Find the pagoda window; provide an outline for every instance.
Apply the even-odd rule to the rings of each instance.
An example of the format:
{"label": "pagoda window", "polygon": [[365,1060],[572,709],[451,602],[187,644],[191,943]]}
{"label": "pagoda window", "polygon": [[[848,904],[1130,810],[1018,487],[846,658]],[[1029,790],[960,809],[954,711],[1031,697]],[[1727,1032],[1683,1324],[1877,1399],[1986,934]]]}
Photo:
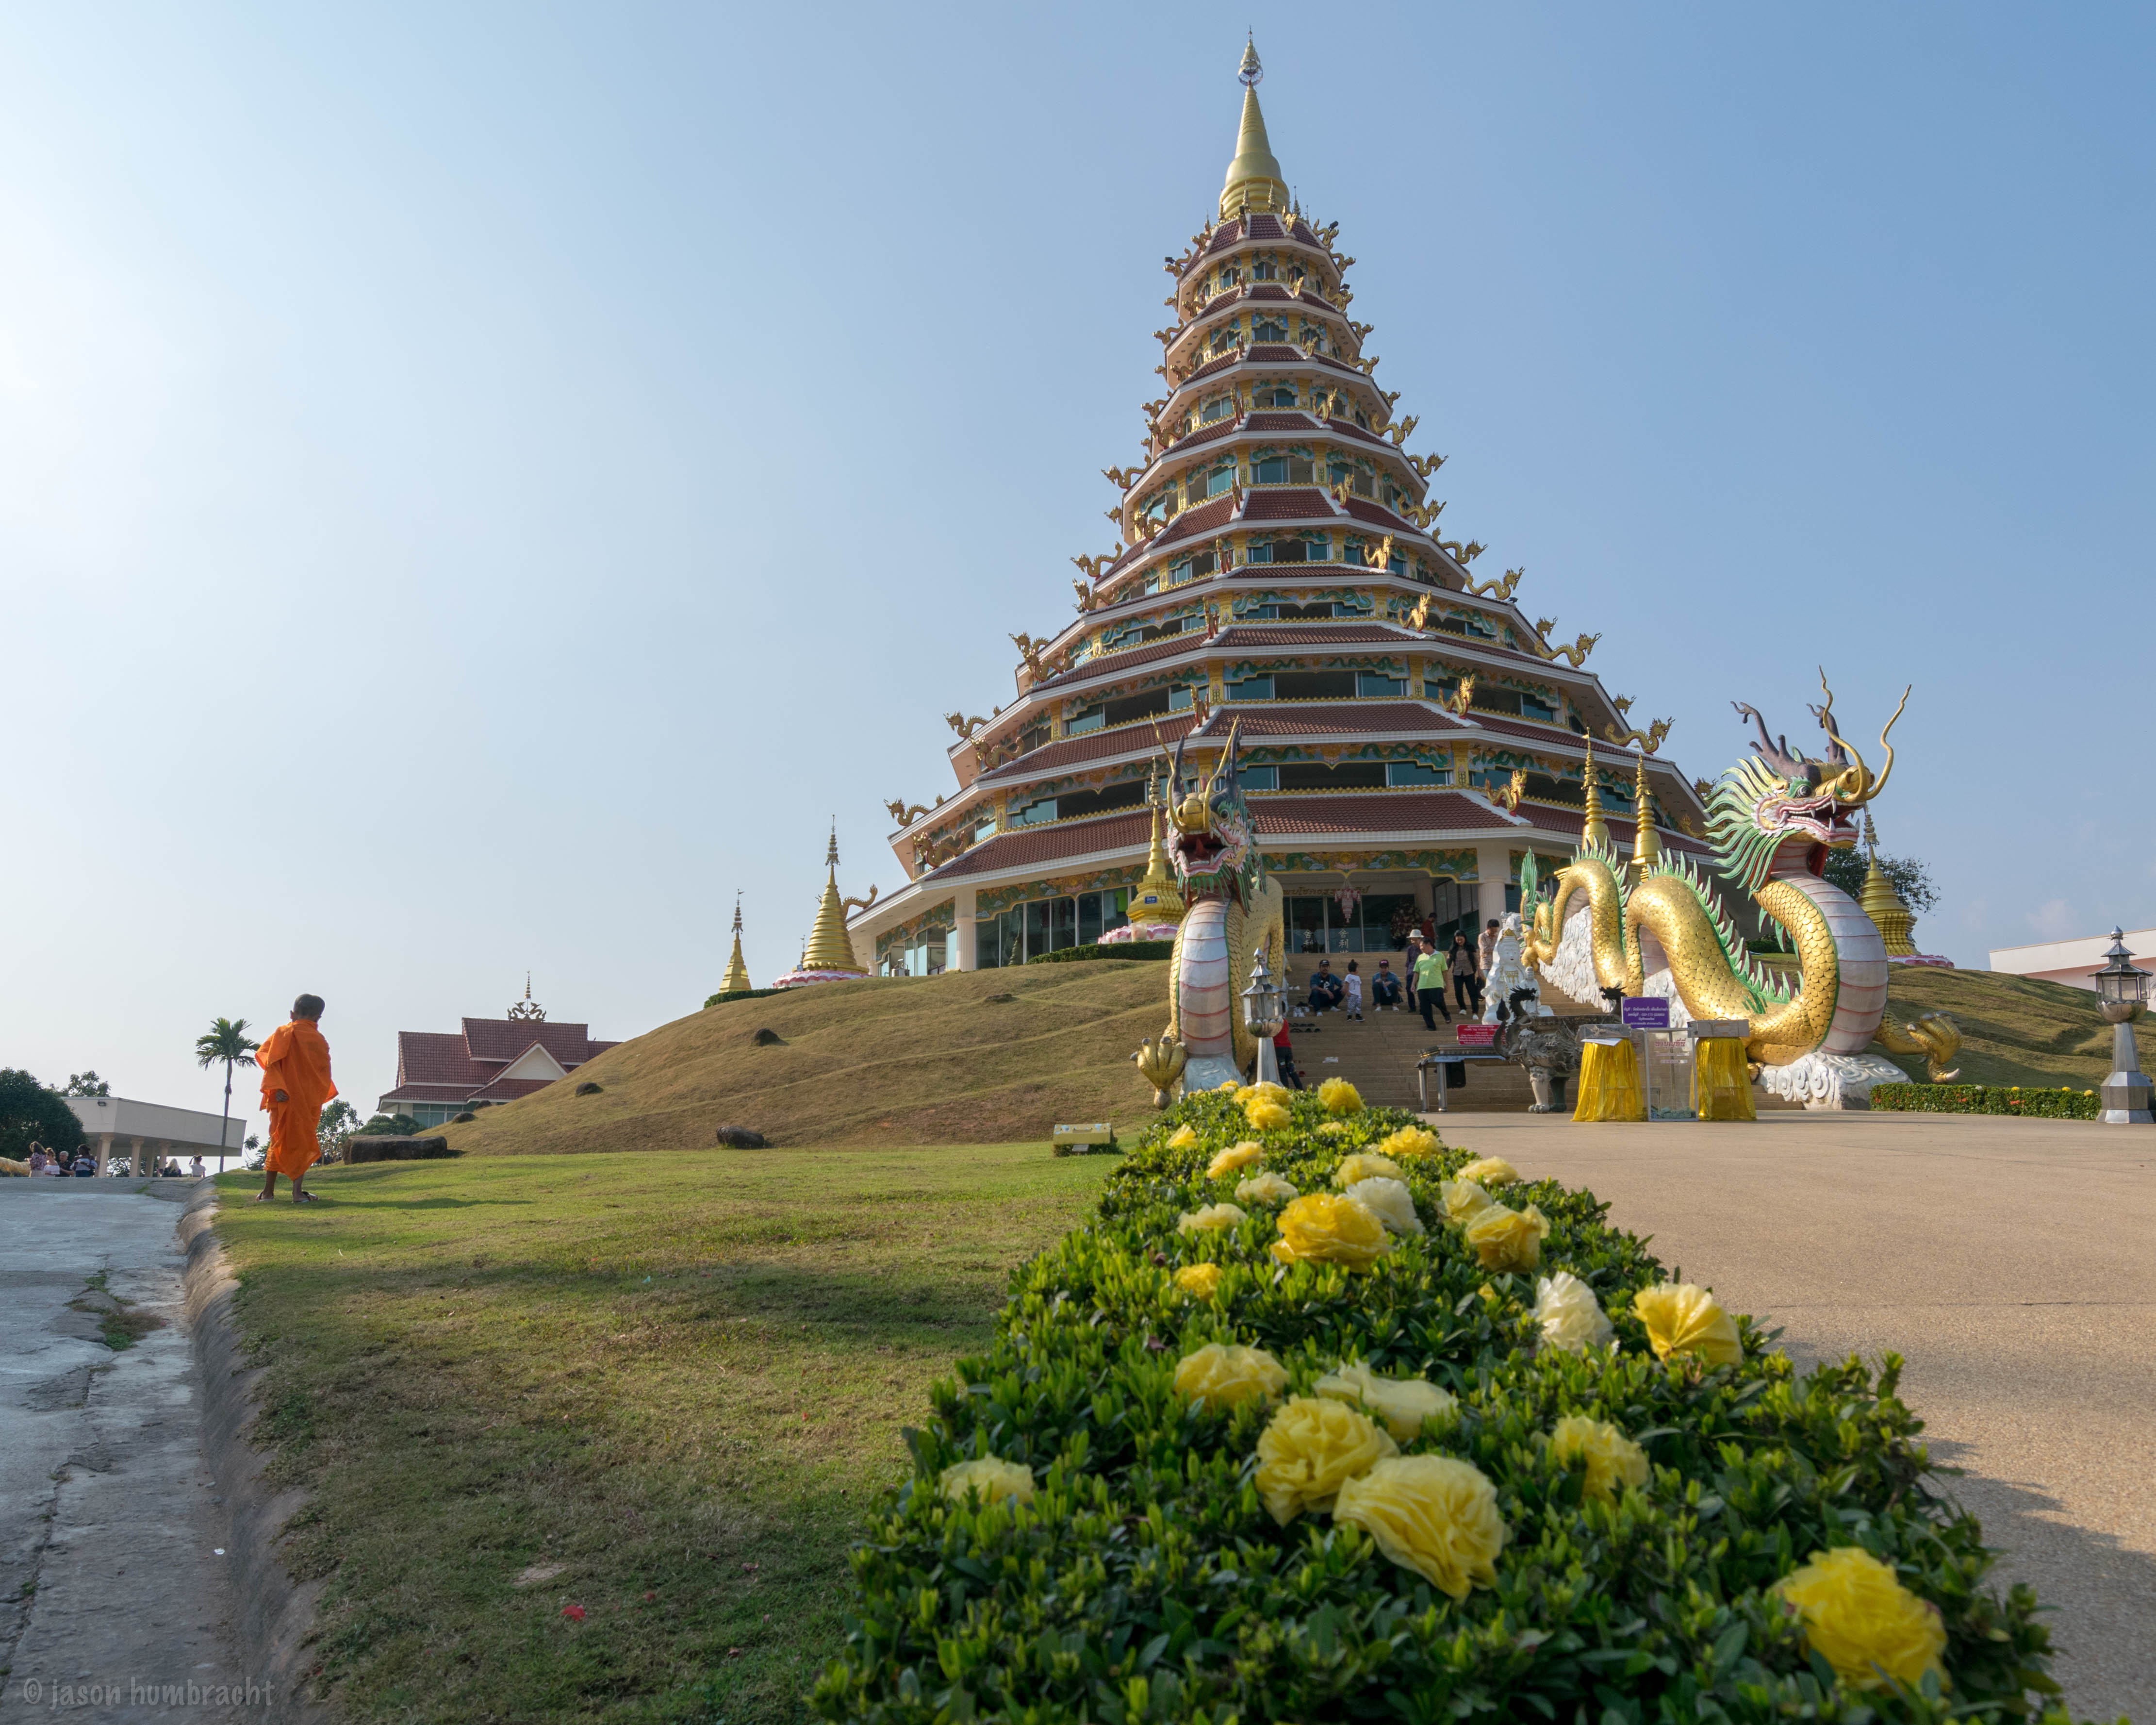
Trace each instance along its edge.
{"label": "pagoda window", "polygon": [[1281,700],[1353,699],[1356,693],[1357,674],[1350,670],[1293,670],[1275,674],[1270,680],[1274,688],[1273,698]]}
{"label": "pagoda window", "polygon": [[1469,633],[1466,621],[1457,615],[1448,614],[1440,616],[1435,619],[1435,627],[1442,631],[1464,636]]}
{"label": "pagoda window", "polygon": [[1247,675],[1239,679],[1229,679],[1225,683],[1226,697],[1230,701],[1269,701],[1274,699],[1274,679],[1268,675]]}
{"label": "pagoda window", "polygon": [[1274,280],[1278,279],[1279,272],[1276,264],[1270,259],[1260,259],[1254,262],[1250,272],[1254,280]]}
{"label": "pagoda window", "polygon": [[1396,761],[1386,762],[1386,783],[1389,788],[1420,788],[1450,786],[1452,771],[1448,768],[1433,768],[1417,762]]}
{"label": "pagoda window", "polygon": [[1169,586],[1179,585],[1212,575],[1215,571],[1217,560],[1215,552],[1206,551],[1178,560],[1169,565],[1168,574]]}
{"label": "pagoda window", "polygon": [[1108,722],[1102,706],[1096,705],[1085,709],[1065,721],[1064,732],[1066,737],[1078,736],[1104,728]]}
{"label": "pagoda window", "polygon": [[1216,422],[1231,413],[1234,409],[1233,398],[1228,396],[1220,396],[1204,403],[1199,413],[1199,424],[1202,425]]}
{"label": "pagoda window", "polygon": [[1050,727],[1045,721],[1035,725],[1021,733],[1018,740],[1018,753],[1021,755],[1030,752],[1045,745],[1050,739]]}
{"label": "pagoda window", "polygon": [[1301,323],[1298,341],[1316,353],[1322,354],[1327,352],[1325,331],[1322,326],[1308,320],[1305,320]]}
{"label": "pagoda window", "polygon": [[1379,673],[1358,672],[1356,694],[1362,698],[1403,698],[1408,692],[1405,677],[1396,677]]}
{"label": "pagoda window", "polygon": [[1338,614],[1335,602],[1328,600],[1300,603],[1282,603],[1276,608],[1276,614],[1281,619],[1308,620],[1314,619],[1329,619]]}
{"label": "pagoda window", "polygon": [[1279,788],[1279,768],[1272,766],[1245,766],[1240,768],[1238,773],[1239,787],[1245,792],[1273,791]]}
{"label": "pagoda window", "polygon": [[1260,393],[1257,400],[1258,406],[1280,408],[1294,408],[1297,404],[1296,392],[1291,386],[1278,386]]}
{"label": "pagoda window", "polygon": [[1201,497],[1210,497],[1225,495],[1231,490],[1235,482],[1235,468],[1231,459],[1214,468],[1196,480],[1199,487],[1194,495]]}
{"label": "pagoda window", "polygon": [[1330,765],[1317,762],[1284,764],[1279,770],[1281,790],[1327,790],[1382,788],[1386,785],[1386,763],[1378,761]]}
{"label": "pagoda window", "polygon": [[1160,572],[1157,570],[1146,574],[1140,584],[1139,592],[1144,595],[1156,594],[1159,590],[1162,578]]}
{"label": "pagoda window", "polygon": [[1265,603],[1239,608],[1235,614],[1235,620],[1241,622],[1272,619],[1279,615],[1281,608],[1277,603]]}
{"label": "pagoda window", "polygon": [[1522,693],[1519,697],[1519,713],[1523,717],[1556,724],[1559,716],[1557,707],[1530,694]]}
{"label": "pagoda window", "polygon": [[1165,686],[1105,702],[1103,707],[1105,722],[1109,726],[1120,726],[1170,712],[1172,706],[1171,691]]}
{"label": "pagoda window", "polygon": [[1183,632],[1185,622],[1180,619],[1169,619],[1156,624],[1148,624],[1142,626],[1137,637],[1140,643],[1176,635]]}
{"label": "pagoda window", "polygon": [[1218,357],[1234,350],[1240,345],[1240,319],[1231,319],[1215,329],[1208,339],[1207,352],[1210,356]]}
{"label": "pagoda window", "polygon": [[1241,279],[1240,270],[1235,265],[1222,266],[1218,276],[1219,285],[1224,290],[1238,285]]}
{"label": "pagoda window", "polygon": [[1251,334],[1253,341],[1285,343],[1288,339],[1288,326],[1285,321],[1272,320],[1254,321]]}

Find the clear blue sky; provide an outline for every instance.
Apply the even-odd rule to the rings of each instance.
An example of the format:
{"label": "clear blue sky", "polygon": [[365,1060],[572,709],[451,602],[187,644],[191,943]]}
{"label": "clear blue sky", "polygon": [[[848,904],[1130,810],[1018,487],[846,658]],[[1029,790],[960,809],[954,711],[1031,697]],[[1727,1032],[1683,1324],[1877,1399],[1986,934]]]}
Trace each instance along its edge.
{"label": "clear blue sky", "polygon": [[1103,467],[1133,459],[1165,314],[1162,264],[1210,212],[1233,142],[1243,28],[1255,25],[1272,144],[1307,207],[1340,223],[1380,377],[1449,461],[1436,490],[1492,572],[1524,562],[1529,612],[1604,634],[1592,668],[1676,726],[1667,751],[1691,774],[1715,774],[1742,752],[1733,698],[1798,735],[1820,662],[1866,742],[1913,680],[1894,785],[1877,809],[1886,849],[1928,858],[1946,897],[1919,942],[1977,964],[1990,946],[2156,921],[2148,764],[2155,14],[2129,7],[1363,7],[1316,28],[1306,8],[155,7],[123,4],[0,12],[0,721],[8,742],[0,1059],[52,1079],[94,1065],[125,1095],[216,1106],[187,1050],[215,1014],[274,1024],[300,988],[325,993],[341,1080],[363,1107],[390,1081],[394,1032],[499,1011],[521,988],[618,1038],[692,1010],[718,983],[737,887],[757,981],[790,963],[810,920],[827,821],[839,819],[847,891],[897,885],[882,801],[949,789],[941,712],[1011,698],[1011,630],[1046,633],[1069,614],[1069,556],[1108,547]]}

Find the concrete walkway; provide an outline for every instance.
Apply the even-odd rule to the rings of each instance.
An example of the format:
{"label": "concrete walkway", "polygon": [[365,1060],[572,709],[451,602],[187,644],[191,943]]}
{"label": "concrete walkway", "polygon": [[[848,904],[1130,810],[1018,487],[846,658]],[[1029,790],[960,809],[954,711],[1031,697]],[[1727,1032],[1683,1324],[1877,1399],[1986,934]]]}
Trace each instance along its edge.
{"label": "concrete walkway", "polygon": [[1900,1393],[1926,1425],[1933,1459],[1968,1470],[1948,1489],[1983,1521],[1988,1541],[2007,1550],[2005,1576],[2031,1584],[2050,1607],[2059,1676],[2076,1717],[2156,1719],[2156,1129],[1980,1117],[1778,1113],[1753,1124],[1575,1125],[1561,1117],[1458,1113],[1426,1117],[1448,1142],[1509,1158],[1528,1177],[1554,1176],[1610,1201],[1613,1224],[1653,1237],[1656,1255],[1738,1308],[1784,1327],[1783,1345],[1799,1363],[1894,1351],[1907,1362]]}
{"label": "concrete walkway", "polygon": [[[0,1179],[0,1283],[8,1306],[0,1332],[0,1725],[31,1721],[221,1721],[264,1717],[263,1702],[234,1707],[221,1699],[239,1668],[231,1639],[232,1604],[216,1486],[203,1466],[200,1414],[181,1298],[182,1255],[175,1230],[194,1182]],[[146,1317],[158,1324],[117,1352],[104,1340],[109,1320]]]}

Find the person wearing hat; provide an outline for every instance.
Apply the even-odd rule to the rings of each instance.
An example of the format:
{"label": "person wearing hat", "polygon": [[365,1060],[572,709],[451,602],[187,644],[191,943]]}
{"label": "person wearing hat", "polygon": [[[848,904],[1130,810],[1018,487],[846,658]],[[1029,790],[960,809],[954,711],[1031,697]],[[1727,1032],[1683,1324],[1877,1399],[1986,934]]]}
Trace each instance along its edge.
{"label": "person wearing hat", "polygon": [[1389,959],[1380,957],[1375,973],[1371,979],[1371,997],[1373,1009],[1398,1011],[1400,1006],[1401,994],[1399,978],[1389,968]]}
{"label": "person wearing hat", "polygon": [[1344,995],[1344,987],[1339,977],[1331,972],[1329,957],[1321,957],[1317,969],[1311,979],[1308,995],[1309,1009],[1314,1014],[1324,1012],[1339,1005]]}

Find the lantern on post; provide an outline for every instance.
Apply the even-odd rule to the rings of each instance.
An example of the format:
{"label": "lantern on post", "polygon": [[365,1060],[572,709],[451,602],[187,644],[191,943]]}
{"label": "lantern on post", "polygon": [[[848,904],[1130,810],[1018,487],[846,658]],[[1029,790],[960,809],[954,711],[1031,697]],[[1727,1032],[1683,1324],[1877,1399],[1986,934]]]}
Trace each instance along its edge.
{"label": "lantern on post", "polygon": [[1242,993],[1246,1025],[1258,1043],[1253,1082],[1279,1082],[1279,1074],[1273,1040],[1286,1021],[1286,999],[1275,982],[1266,962],[1266,948],[1260,947],[1255,953],[1250,985]]}
{"label": "lantern on post", "polygon": [[2139,1070],[2133,1025],[2146,1010],[2150,974],[2129,963],[2133,955],[2123,946],[2123,929],[2114,927],[2106,967],[2093,974],[2103,1018],[2114,1026],[2114,1069],[2101,1087],[2102,1120],[2107,1123],[2156,1123],[2156,1114],[2152,1114],[2150,1080]]}

